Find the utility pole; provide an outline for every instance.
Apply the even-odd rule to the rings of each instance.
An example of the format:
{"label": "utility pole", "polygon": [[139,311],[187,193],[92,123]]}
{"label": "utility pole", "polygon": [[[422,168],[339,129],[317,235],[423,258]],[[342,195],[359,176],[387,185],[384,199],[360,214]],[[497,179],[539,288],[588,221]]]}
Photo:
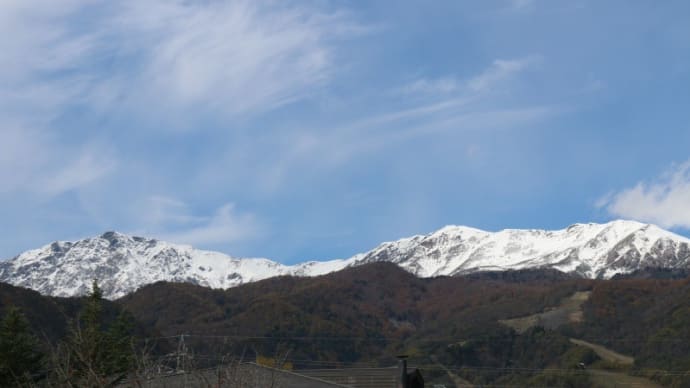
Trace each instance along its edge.
{"label": "utility pole", "polygon": [[186,336],[183,334],[181,334],[179,339],[178,344],[176,355],[176,373],[185,372],[186,364],[187,350],[184,338]]}
{"label": "utility pole", "polygon": [[407,364],[407,360],[408,356],[406,355],[397,355],[398,361],[398,366],[399,374],[397,388],[408,388]]}

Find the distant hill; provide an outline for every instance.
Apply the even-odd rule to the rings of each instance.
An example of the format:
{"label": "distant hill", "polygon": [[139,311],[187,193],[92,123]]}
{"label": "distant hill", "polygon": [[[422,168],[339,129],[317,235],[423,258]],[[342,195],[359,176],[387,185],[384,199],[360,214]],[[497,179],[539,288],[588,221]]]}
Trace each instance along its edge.
{"label": "distant hill", "polygon": [[[518,284],[499,280],[475,279],[464,277],[419,278],[393,264],[384,262],[367,264],[312,278],[277,277],[225,290],[216,290],[188,284],[158,283],[146,286],[116,301],[146,325],[165,335],[187,333],[193,335],[227,335],[234,338],[257,337],[253,345],[269,349],[279,343],[294,346],[295,358],[346,361],[389,359],[407,345],[422,341],[427,345],[448,343],[453,338],[462,337],[479,328],[498,327],[497,319],[538,312],[580,288],[587,287],[586,280],[569,281],[535,280]],[[321,339],[306,342],[300,337]]]}
{"label": "distant hill", "polygon": [[[78,317],[85,304],[85,298],[68,298],[44,296],[33,290],[14,286],[4,283],[0,283],[0,318],[4,316],[8,309],[14,307],[19,309],[27,318],[33,331],[40,340],[54,343],[68,334],[70,326]],[[119,305],[111,301],[103,300],[103,314],[106,323],[114,320],[123,308]],[[157,334],[145,328],[137,323],[133,329],[136,334],[142,336],[152,336]]]}
{"label": "distant hill", "polygon": [[[188,284],[158,283],[147,286],[117,301],[146,325],[166,336],[189,334],[186,341],[203,354],[218,351],[217,344],[225,342],[228,350],[257,352],[269,356],[286,349],[295,367],[331,366],[364,363],[368,365],[393,365],[395,354],[411,353],[419,363],[432,364],[440,362],[456,367],[517,368],[575,367],[577,358],[595,357],[568,341],[571,336],[604,345],[635,358],[639,374],[649,370],[669,370],[690,367],[690,331],[690,279],[674,280],[645,279],[623,280],[592,280],[573,277],[549,270],[526,270],[476,274],[454,277],[418,278],[389,262],[367,264],[312,278],[277,277],[225,290],[216,290]],[[584,303],[582,319],[543,333],[536,329],[519,334],[498,321],[548,311],[578,291],[591,290],[591,298]],[[462,376],[486,383],[497,383],[495,372],[469,369]],[[679,382],[681,377],[666,376],[666,380]]]}
{"label": "distant hill", "polygon": [[29,321],[35,333],[41,338],[46,338],[52,340],[56,340],[63,337],[67,332],[68,320],[74,318],[81,305],[79,299],[67,298],[57,298],[44,296],[37,292],[32,290],[3,283],[0,283],[0,316],[4,316],[9,307],[17,307],[24,313]]}
{"label": "distant hill", "polygon": [[[438,377],[441,364],[454,369],[465,379],[484,384],[529,385],[554,376],[534,376],[541,369],[569,370],[582,362],[591,362],[597,358],[568,340],[576,338],[603,345],[636,359],[633,368],[643,375],[649,371],[686,370],[690,367],[690,279],[642,279],[596,280],[582,278],[547,269],[476,273],[464,276],[420,278],[391,263],[374,262],[315,277],[280,276],[222,290],[185,283],[156,282],[109,304],[109,309],[125,309],[133,315],[141,328],[140,335],[154,342],[158,339],[172,343],[171,352],[184,333],[184,342],[200,363],[212,363],[224,354],[271,357],[286,353],[295,368],[331,367],[341,365],[393,365],[397,354],[408,353],[418,365],[434,366],[431,374]],[[29,317],[33,327],[56,338],[64,334],[66,322],[80,309],[80,299],[44,297],[33,291],[0,284],[0,313],[10,304],[18,305]],[[582,319],[548,330],[535,327],[520,333],[499,322],[549,311],[579,291],[587,290],[591,296],[582,305]],[[572,386],[589,386],[582,375],[563,373]],[[662,374],[652,378],[682,385],[682,376]],[[528,373],[511,372],[515,367],[533,371]]]}

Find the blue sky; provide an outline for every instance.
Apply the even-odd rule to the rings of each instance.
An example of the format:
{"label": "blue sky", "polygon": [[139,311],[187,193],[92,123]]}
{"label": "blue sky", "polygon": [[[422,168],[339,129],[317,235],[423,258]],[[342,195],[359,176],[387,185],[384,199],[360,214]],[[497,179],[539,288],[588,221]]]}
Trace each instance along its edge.
{"label": "blue sky", "polygon": [[654,223],[688,236],[690,226],[690,3],[683,1],[564,1],[526,0],[403,2],[399,1],[317,1],[7,0],[0,3],[0,238],[0,257],[8,258],[54,240],[74,240],[112,230],[161,238],[239,256],[262,256],[285,262],[343,257],[368,250],[380,242],[432,231],[450,223],[491,230],[507,228],[561,228],[576,222],[602,222],[621,217]]}

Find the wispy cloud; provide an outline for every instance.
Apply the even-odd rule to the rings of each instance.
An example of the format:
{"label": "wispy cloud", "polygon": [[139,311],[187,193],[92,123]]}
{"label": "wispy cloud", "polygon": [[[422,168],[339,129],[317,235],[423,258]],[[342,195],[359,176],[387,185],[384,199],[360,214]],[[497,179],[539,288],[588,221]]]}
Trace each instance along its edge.
{"label": "wispy cloud", "polygon": [[502,59],[498,59],[493,62],[491,66],[478,75],[468,81],[468,85],[470,89],[476,92],[484,92],[489,91],[508,80],[513,76],[540,63],[542,59],[538,56],[530,56],[522,58],[506,60]]}
{"label": "wispy cloud", "polygon": [[[230,115],[263,112],[292,101],[310,96],[331,77],[335,68],[334,41],[361,33],[364,29],[351,22],[343,12],[325,12],[313,7],[273,3],[269,5],[243,0],[224,2],[200,2],[151,0],[147,1],[129,0],[116,3],[88,0],[70,0],[55,2],[43,1],[25,2],[13,1],[1,4],[0,29],[0,63],[4,69],[0,77],[7,89],[0,88],[0,98],[4,98],[3,106],[7,106],[7,99],[21,89],[15,105],[28,106],[27,98],[37,101],[51,101],[55,104],[131,101],[130,108],[144,102],[148,110],[167,110],[166,103],[181,107],[214,109]],[[89,10],[89,23],[73,23],[73,18]]]}
{"label": "wispy cloud", "polygon": [[461,113],[464,117],[469,113],[478,113],[495,109],[488,106],[492,101],[484,101],[483,106],[479,101],[486,93],[496,88],[507,88],[513,80],[519,78],[521,73],[532,68],[541,61],[541,56],[533,55],[509,60],[501,59],[495,60],[478,74],[462,81],[453,75],[437,78],[420,78],[396,90],[405,93],[423,93],[425,98],[420,100],[417,105],[383,113],[359,120],[348,125],[348,129],[374,127],[397,122],[403,120],[408,121],[417,118],[432,119],[436,116],[444,116]]}
{"label": "wispy cloud", "polygon": [[50,175],[43,177],[40,181],[36,182],[37,186],[36,189],[51,196],[82,187],[91,184],[117,168],[117,162],[115,158],[107,155],[107,151],[99,150],[96,146],[82,151],[77,158],[60,167]]}
{"label": "wispy cloud", "polygon": [[89,138],[81,142],[62,138],[55,120],[67,110],[83,101],[92,79],[87,67],[96,44],[95,34],[77,30],[67,22],[87,2],[74,0],[60,1],[8,1],[0,3],[0,103],[0,127],[2,131],[0,146],[0,178],[3,182],[1,192],[17,191],[50,197],[91,184],[115,168],[116,162],[114,155],[107,146],[95,146]]}
{"label": "wispy cloud", "polygon": [[670,228],[676,227],[690,229],[690,160],[671,169],[654,181],[648,182],[639,182],[633,187],[606,195],[597,202],[597,206],[604,208],[613,216],[628,218],[657,224],[663,227]]}
{"label": "wispy cloud", "polygon": [[[5,1],[0,4],[0,124],[2,129],[0,178],[4,181],[1,191],[26,190],[50,196],[91,184],[116,170],[117,144],[95,150],[92,145],[99,132],[79,128],[77,137],[58,119],[72,108],[90,113],[105,112],[110,118],[121,114],[136,123],[149,118],[157,124],[148,127],[165,129],[194,115],[202,116],[210,111],[227,119],[261,113],[317,93],[336,71],[334,41],[363,32],[341,12],[330,12],[297,4],[264,4],[242,0],[225,2],[151,1],[128,0],[115,3],[96,0],[34,1]],[[189,129],[203,129],[195,119],[189,119]]]}
{"label": "wispy cloud", "polygon": [[425,78],[420,78],[402,87],[400,90],[403,94],[416,94],[421,93],[425,94],[429,93],[442,94],[456,92],[460,88],[460,84],[455,77],[444,77],[435,79]]}
{"label": "wispy cloud", "polygon": [[148,224],[153,230],[157,230],[167,225],[174,226],[187,226],[194,223],[202,223],[207,220],[202,217],[194,216],[186,203],[180,200],[171,197],[160,195],[153,195],[146,199],[142,205],[137,211],[143,218],[142,223]]}
{"label": "wispy cloud", "polygon": [[[426,94],[416,105],[377,114],[338,127],[324,136],[312,136],[310,153],[315,149],[330,150],[323,160],[335,159],[342,160],[357,156],[357,150],[371,150],[403,140],[436,132],[461,131],[467,129],[477,129],[488,130],[511,127],[551,116],[563,110],[561,107],[541,105],[531,106],[519,106],[511,108],[498,107],[485,95],[495,89],[509,88],[511,82],[519,77],[521,72],[531,69],[541,61],[541,56],[533,55],[520,58],[507,60],[497,59],[477,75],[465,80],[458,81],[456,77],[450,76],[433,79],[421,78],[397,90],[422,92]],[[319,144],[319,139],[332,143],[329,145]]]}
{"label": "wispy cloud", "polygon": [[[353,163],[381,154],[406,142],[412,143],[421,138],[456,139],[464,134],[484,132],[486,136],[495,136],[497,131],[509,130],[549,119],[568,109],[560,106],[542,105],[508,108],[500,108],[492,106],[472,105],[471,100],[457,99],[376,115],[335,128],[330,131],[308,130],[279,134],[267,140],[258,140],[260,144],[235,149],[227,154],[232,158],[211,166],[204,174],[209,179],[223,173],[218,169],[227,165],[251,164],[254,168],[249,176],[238,176],[238,182],[251,182],[251,187],[265,193],[283,189],[286,182],[301,178],[306,174],[323,175]],[[257,154],[253,149],[266,149],[272,152]],[[476,156],[476,147],[467,157]]]}
{"label": "wispy cloud", "polygon": [[[254,144],[231,150],[223,162],[209,166],[204,175],[209,179],[220,174],[219,166],[250,164],[255,167],[250,176],[237,176],[238,182],[249,182],[261,192],[268,193],[282,189],[286,182],[307,171],[311,174],[327,174],[350,163],[386,152],[387,148],[397,147],[404,143],[431,136],[449,139],[471,131],[493,133],[497,130],[504,130],[547,119],[564,111],[564,107],[552,105],[497,104],[492,95],[493,90],[511,90],[513,81],[518,80],[522,72],[530,69],[540,61],[539,56],[527,56],[514,59],[493,61],[475,76],[459,80],[453,75],[433,79],[422,78],[383,94],[388,98],[417,90],[420,95],[413,100],[416,104],[399,105],[388,103],[381,103],[387,110],[343,122],[330,124],[327,131],[319,127],[277,132],[269,138],[253,138]],[[272,151],[257,154],[256,149]]]}
{"label": "wispy cloud", "polygon": [[206,216],[192,215],[185,204],[176,200],[167,199],[160,197],[153,199],[165,208],[165,212],[160,214],[158,230],[147,230],[146,234],[152,235],[167,241],[193,245],[201,247],[213,247],[220,246],[225,248],[237,243],[242,243],[260,237],[262,228],[254,215],[250,213],[242,213],[237,211],[233,203],[227,203],[215,210],[213,214]]}
{"label": "wispy cloud", "polygon": [[498,86],[504,86],[512,79],[517,77],[523,72],[534,68],[542,62],[541,56],[534,55],[524,57],[509,59],[496,59],[486,68],[478,74],[468,79],[460,79],[453,75],[449,75],[435,78],[423,77],[418,78],[396,90],[403,95],[410,94],[419,94],[436,96],[437,97],[453,93],[469,95],[491,91]]}
{"label": "wispy cloud", "polygon": [[0,193],[17,192],[27,193],[49,198],[91,184],[117,168],[117,159],[107,147],[95,144],[71,145],[63,145],[53,134],[5,121],[0,143],[0,179],[3,183],[0,187]]}
{"label": "wispy cloud", "polygon": [[510,5],[512,9],[518,10],[522,10],[533,6],[536,1],[537,0],[510,0]]}
{"label": "wispy cloud", "polygon": [[256,2],[242,0],[229,2],[141,1],[127,2],[118,19],[123,23],[114,25],[118,33],[123,35],[131,53],[142,61],[138,78],[140,91],[147,97],[153,97],[173,104],[209,107],[230,115],[267,111],[289,102],[310,96],[331,77],[335,67],[332,41],[357,30],[349,27],[345,16],[337,13],[324,13],[312,8],[274,4],[266,7]]}
{"label": "wispy cloud", "polygon": [[70,19],[88,2],[81,0],[69,0],[65,1],[10,1],[0,3],[0,63],[2,70],[0,74],[0,110],[6,115],[10,114],[35,123],[39,121],[45,122],[53,118],[68,104],[83,94],[90,81],[90,71],[89,64],[97,44],[97,34],[88,30],[78,30],[70,24]]}

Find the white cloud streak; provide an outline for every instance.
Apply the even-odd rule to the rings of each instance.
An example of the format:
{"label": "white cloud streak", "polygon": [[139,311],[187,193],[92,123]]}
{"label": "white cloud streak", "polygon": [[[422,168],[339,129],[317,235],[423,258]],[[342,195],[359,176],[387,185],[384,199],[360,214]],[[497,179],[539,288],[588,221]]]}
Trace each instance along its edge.
{"label": "white cloud streak", "polygon": [[329,79],[334,68],[333,50],[330,42],[347,29],[343,15],[321,13],[309,8],[281,6],[278,2],[264,7],[258,2],[240,0],[231,2],[131,1],[125,4],[115,27],[133,51],[143,61],[138,81],[144,95],[174,104],[211,107],[230,115],[261,112],[309,96]]}
{"label": "white cloud streak", "polygon": [[419,93],[428,94],[432,93],[441,94],[456,92],[460,88],[460,84],[455,77],[444,77],[433,79],[425,78],[420,78],[404,86],[400,91],[404,94],[417,94]]}
{"label": "white cloud streak", "polygon": [[0,139],[0,193],[18,192],[35,194],[43,198],[49,198],[93,183],[117,168],[117,159],[104,147],[94,144],[68,146],[60,144],[54,135],[18,124],[13,125],[6,121]]}
{"label": "white cloud streak", "polygon": [[[244,0],[191,2],[179,0],[130,0],[114,3],[101,0],[10,0],[0,3],[0,160],[1,192],[32,191],[43,196],[53,196],[88,185],[117,170],[117,151],[101,145],[97,150],[91,144],[98,131],[82,132],[82,136],[69,136],[55,121],[71,108],[83,108],[89,112],[120,112],[136,122],[138,116],[154,118],[161,131],[174,125],[160,124],[163,119],[175,124],[193,113],[212,111],[227,118],[257,114],[315,94],[330,78],[335,70],[333,40],[362,32],[341,13],[328,13],[296,5],[266,4]],[[189,129],[204,130],[194,121],[190,121]]]}
{"label": "white cloud streak", "polygon": [[[481,99],[485,94],[496,88],[505,87],[521,73],[531,68],[541,60],[539,56],[528,57],[506,60],[495,60],[478,75],[461,82],[450,76],[431,80],[422,78],[404,87],[403,91],[416,91],[428,94],[423,104],[371,116],[338,128],[326,135],[320,137],[315,134],[309,137],[311,147],[301,147],[306,151],[312,153],[318,149],[329,150],[320,160],[346,160],[355,156],[362,150],[377,148],[405,139],[436,132],[459,131],[465,129],[476,129],[493,130],[497,128],[506,128],[545,118],[559,112],[560,108],[552,106],[533,106],[508,109],[495,107]],[[319,139],[331,144],[319,144]]]}
{"label": "white cloud streak", "polygon": [[454,93],[475,94],[489,92],[500,86],[505,86],[509,81],[525,71],[535,68],[541,61],[541,56],[533,55],[520,58],[508,59],[496,59],[485,69],[480,73],[466,80],[461,80],[454,76],[448,76],[433,78],[421,77],[403,86],[397,91],[404,95],[408,94],[443,95]]}
{"label": "white cloud streak", "polygon": [[515,75],[538,64],[541,60],[539,56],[530,56],[528,57],[508,60],[498,59],[493,62],[491,66],[478,75],[468,81],[468,87],[475,92],[486,92],[490,91],[499,85],[505,82]]}
{"label": "white cloud streak", "polygon": [[222,246],[226,247],[231,244],[240,243],[257,238],[262,230],[260,224],[254,215],[250,213],[242,213],[237,211],[233,203],[227,203],[215,210],[213,214],[208,216],[201,216],[193,215],[187,205],[183,202],[169,197],[157,196],[150,198],[151,208],[145,213],[153,217],[144,221],[151,224],[144,234],[156,236],[167,241],[198,246]]}
{"label": "white cloud streak", "polygon": [[651,182],[639,182],[634,187],[623,190],[619,192],[611,193],[598,201],[597,206],[605,208],[611,215],[657,224],[666,228],[681,228],[690,229],[690,160],[664,173],[658,180]]}
{"label": "white cloud streak", "polygon": [[106,175],[117,167],[117,161],[112,157],[107,156],[106,152],[99,152],[97,146],[84,151],[75,159],[52,173],[51,175],[42,177],[35,189],[48,195],[51,196],[79,188],[93,183]]}
{"label": "white cloud streak", "polygon": [[[251,139],[252,145],[244,144],[227,152],[227,157],[221,162],[208,167],[199,179],[213,182],[225,167],[250,164],[255,168],[246,175],[238,174],[235,178],[238,184],[246,185],[250,181],[252,187],[262,194],[272,193],[282,189],[287,181],[303,178],[304,172],[318,175],[340,168],[348,163],[376,154],[387,148],[425,136],[450,136],[465,131],[493,131],[517,127],[549,118],[563,111],[563,107],[548,105],[539,105],[512,107],[497,107],[490,94],[494,89],[510,89],[510,84],[539,61],[539,56],[494,61],[476,76],[457,81],[455,75],[434,79],[421,78],[400,88],[393,88],[387,95],[399,95],[417,90],[421,97],[414,100],[417,104],[397,109],[391,109],[343,123],[336,123],[329,126],[328,131],[321,128],[305,128],[277,133],[269,138]],[[270,150],[270,152],[255,153],[255,149]],[[471,88],[474,83],[482,87]]]}
{"label": "white cloud streak", "polygon": [[[112,102],[123,96],[136,104],[144,102],[147,109],[164,111],[167,107],[164,102],[180,107],[198,108],[202,106],[231,115],[262,112],[311,95],[329,79],[335,69],[333,41],[363,32],[342,13],[329,13],[302,6],[273,3],[269,5],[245,0],[191,2],[179,0],[127,0],[115,3],[95,0],[33,1],[7,1],[0,5],[0,79],[7,88],[0,87],[4,107],[12,96],[20,106],[34,106],[36,101],[52,102],[51,106],[70,103]],[[89,10],[90,22],[75,24],[73,18]]]}
{"label": "white cloud streak", "polygon": [[155,195],[148,198],[145,202],[143,208],[138,210],[137,213],[145,215],[143,222],[153,226],[155,228],[160,228],[166,225],[188,225],[192,223],[203,222],[204,218],[191,215],[187,204],[174,198],[159,195]]}
{"label": "white cloud streak", "polygon": [[78,71],[88,62],[96,43],[95,34],[75,32],[66,20],[89,2],[73,0],[56,1],[7,1],[0,4],[0,154],[0,180],[4,181],[0,192],[6,193],[16,191],[50,197],[91,184],[115,168],[116,162],[108,147],[94,145],[86,138],[84,142],[64,141],[59,134],[60,130],[54,124],[55,119],[67,109],[82,100],[92,80],[90,73]]}

